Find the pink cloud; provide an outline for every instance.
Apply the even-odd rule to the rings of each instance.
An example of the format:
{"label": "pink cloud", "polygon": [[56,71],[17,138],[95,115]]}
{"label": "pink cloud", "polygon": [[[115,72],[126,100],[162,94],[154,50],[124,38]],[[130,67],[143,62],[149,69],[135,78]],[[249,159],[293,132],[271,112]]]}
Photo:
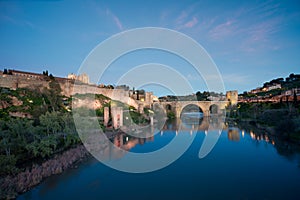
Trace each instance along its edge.
{"label": "pink cloud", "polygon": [[180,15],[176,18],[175,23],[178,24],[183,24],[186,19],[188,16],[187,12],[185,11],[186,10],[182,11]]}
{"label": "pink cloud", "polygon": [[174,21],[175,29],[179,30],[187,28],[192,28],[198,24],[198,19],[196,13],[195,15],[195,10],[199,3],[195,3],[185,8],[187,9],[182,10],[178,16]]}
{"label": "pink cloud", "polygon": [[123,26],[119,18],[108,9],[106,9],[106,15],[110,16],[113,20],[115,24],[118,28],[118,29],[122,31],[123,30]]}
{"label": "pink cloud", "polygon": [[193,17],[193,19],[189,21],[184,24],[184,27],[188,28],[192,28],[193,27],[198,23],[198,19],[195,17]]}
{"label": "pink cloud", "polygon": [[227,21],[216,26],[212,29],[209,32],[209,37],[211,37],[213,39],[219,39],[230,36],[234,35],[237,31],[236,21],[232,20],[227,20]]}

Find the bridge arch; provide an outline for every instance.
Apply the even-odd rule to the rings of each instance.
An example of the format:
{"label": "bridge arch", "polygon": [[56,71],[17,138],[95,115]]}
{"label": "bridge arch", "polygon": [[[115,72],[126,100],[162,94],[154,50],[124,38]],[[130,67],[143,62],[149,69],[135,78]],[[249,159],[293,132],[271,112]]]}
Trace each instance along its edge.
{"label": "bridge arch", "polygon": [[203,109],[200,105],[193,103],[188,103],[184,105],[183,105],[179,111],[181,111],[177,114],[180,114],[177,116],[182,117],[182,115],[186,112],[199,112],[204,113]]}
{"label": "bridge arch", "polygon": [[[225,108],[227,104],[228,106],[228,101],[176,101],[172,102],[160,102],[166,113],[170,108],[177,118],[180,118],[181,116],[182,111],[184,110],[186,106],[190,105],[194,105],[201,109],[202,112],[204,117],[209,116],[212,114],[221,115],[219,114],[224,114]],[[166,107],[168,103],[169,105],[170,106]]]}
{"label": "bridge arch", "polygon": [[209,113],[213,115],[215,114],[219,114],[219,106],[216,104],[211,104],[209,108]]}
{"label": "bridge arch", "polygon": [[171,111],[172,109],[172,105],[170,104],[166,104],[165,108],[167,111]]}

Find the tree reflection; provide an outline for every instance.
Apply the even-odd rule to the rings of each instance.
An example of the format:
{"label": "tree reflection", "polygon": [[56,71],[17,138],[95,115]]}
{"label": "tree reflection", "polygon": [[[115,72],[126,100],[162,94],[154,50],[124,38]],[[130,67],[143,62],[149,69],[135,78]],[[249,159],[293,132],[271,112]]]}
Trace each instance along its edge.
{"label": "tree reflection", "polygon": [[264,141],[273,145],[279,155],[281,155],[290,161],[297,160],[300,162],[300,144],[283,137],[281,137],[267,133],[266,131],[261,130],[256,127],[249,124],[239,124],[239,128],[243,130],[250,135],[251,138],[256,141]]}

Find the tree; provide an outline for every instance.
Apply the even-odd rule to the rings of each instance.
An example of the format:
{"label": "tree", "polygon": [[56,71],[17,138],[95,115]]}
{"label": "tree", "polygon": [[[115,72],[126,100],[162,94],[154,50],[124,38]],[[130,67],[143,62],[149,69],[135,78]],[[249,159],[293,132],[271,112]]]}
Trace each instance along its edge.
{"label": "tree", "polygon": [[137,95],[137,100],[139,100],[139,90],[136,91]]}
{"label": "tree", "polygon": [[202,94],[199,90],[196,94],[198,102],[199,101],[207,101],[209,96],[210,96],[210,93],[208,91],[204,91]]}
{"label": "tree", "polygon": [[45,89],[43,93],[48,100],[52,111],[57,111],[61,110],[63,103],[61,96],[61,91],[62,91],[60,86],[58,82],[54,79],[49,82],[49,89]]}
{"label": "tree", "polygon": [[50,133],[52,134],[55,134],[61,131],[60,121],[60,117],[59,117],[57,112],[46,112],[46,114],[40,116],[39,120],[41,125],[46,128],[46,132],[49,137]]}
{"label": "tree", "polygon": [[52,135],[52,136],[45,137],[40,140],[36,140],[26,146],[27,150],[31,152],[35,157],[40,156],[43,158],[47,156],[50,156],[55,151],[57,146],[57,142],[56,137]]}
{"label": "tree", "polygon": [[11,154],[11,148],[13,147],[13,143],[11,139],[11,137],[8,130],[1,130],[0,134],[1,142],[0,141],[1,149],[3,149],[5,152],[6,156],[10,156]]}
{"label": "tree", "polygon": [[6,69],[4,69],[3,74],[8,74],[8,70]]}
{"label": "tree", "polygon": [[50,80],[54,80],[54,76],[51,74],[49,75],[50,79]]}
{"label": "tree", "polygon": [[44,76],[48,76],[48,70],[44,71],[43,70],[43,74]]}
{"label": "tree", "polygon": [[295,89],[294,91],[294,95],[293,93],[294,96],[293,97],[294,105],[296,108],[297,104],[297,97]]}

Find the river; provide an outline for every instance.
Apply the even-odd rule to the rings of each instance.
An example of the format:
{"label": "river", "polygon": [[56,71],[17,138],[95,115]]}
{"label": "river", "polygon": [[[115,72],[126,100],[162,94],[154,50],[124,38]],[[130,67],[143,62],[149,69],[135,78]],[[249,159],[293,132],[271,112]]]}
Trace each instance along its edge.
{"label": "river", "polygon": [[[162,131],[150,138],[140,139],[121,134],[115,136],[111,141],[124,141],[123,145],[131,143],[129,151],[138,153],[154,151],[163,147],[176,137],[183,140],[194,136],[193,143],[182,156],[170,165],[162,169],[148,173],[131,173],[121,172],[110,168],[91,157],[74,169],[69,169],[62,174],[48,178],[35,188],[18,197],[19,200],[30,199],[155,199],[272,199],[298,199],[300,195],[299,185],[300,181],[300,173],[299,152],[291,148],[285,143],[271,138],[264,134],[248,131],[234,127],[229,127],[223,124],[223,129],[219,134],[219,139],[208,155],[200,159],[198,154],[205,137],[210,133],[205,130],[205,126],[197,127],[187,123],[183,132],[177,132],[178,122],[166,124]],[[127,155],[107,155],[112,159],[122,159]]]}

